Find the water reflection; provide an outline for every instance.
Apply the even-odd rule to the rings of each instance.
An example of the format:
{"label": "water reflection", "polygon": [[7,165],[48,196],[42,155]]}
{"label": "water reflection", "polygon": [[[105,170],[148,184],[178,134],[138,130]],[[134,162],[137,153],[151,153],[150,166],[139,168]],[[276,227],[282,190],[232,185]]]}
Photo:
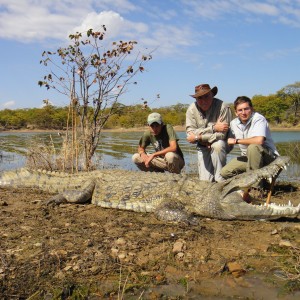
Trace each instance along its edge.
{"label": "water reflection", "polygon": [[[131,156],[136,152],[137,148],[138,142],[142,134],[141,132],[104,132],[102,136],[101,142],[97,148],[96,154],[96,160],[101,162],[99,167],[114,168],[121,168],[131,170],[137,170],[136,166],[131,161]],[[62,137],[55,133],[16,133],[2,132],[0,135],[0,148],[2,156],[2,160],[0,166],[0,170],[4,170],[18,168],[25,165],[25,157],[28,146],[37,141],[43,141],[47,143],[53,142],[58,148],[62,141]],[[272,135],[281,155],[290,155],[294,163],[288,169],[288,171],[284,171],[282,176],[286,177],[290,180],[300,180],[300,145],[299,147],[300,136],[299,132],[273,132]],[[186,165],[185,170],[186,173],[197,173],[197,156],[195,146],[191,145],[186,141],[184,132],[178,132],[180,146],[185,156]],[[236,146],[228,156],[228,161],[239,154],[239,150]],[[292,154],[290,149],[293,149]]]}

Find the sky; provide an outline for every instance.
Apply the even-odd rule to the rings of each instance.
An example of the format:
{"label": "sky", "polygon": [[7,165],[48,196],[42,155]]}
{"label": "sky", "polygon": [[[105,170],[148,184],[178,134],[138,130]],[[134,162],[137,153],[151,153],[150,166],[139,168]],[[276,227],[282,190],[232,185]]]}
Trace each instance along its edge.
{"label": "sky", "polygon": [[137,77],[138,85],[132,85],[121,100],[126,105],[139,104],[146,100],[152,108],[174,105],[178,103],[188,104],[193,102],[192,95],[197,84],[205,83],[218,87],[217,97],[228,103],[232,103],[238,96],[244,95],[249,97],[273,94],[287,85],[300,81],[300,0],[114,0],[0,0],[0,109],[11,109],[41,107],[44,99],[48,99],[54,106],[67,106],[69,99],[58,93],[39,87],[37,83],[48,72],[40,62],[43,50],[52,51],[69,44],[68,34],[78,31],[82,32],[91,28],[97,29],[104,25],[107,29],[107,39],[116,40],[134,40],[138,42],[138,46],[141,51],[151,51],[153,58],[145,66],[145,71]]}

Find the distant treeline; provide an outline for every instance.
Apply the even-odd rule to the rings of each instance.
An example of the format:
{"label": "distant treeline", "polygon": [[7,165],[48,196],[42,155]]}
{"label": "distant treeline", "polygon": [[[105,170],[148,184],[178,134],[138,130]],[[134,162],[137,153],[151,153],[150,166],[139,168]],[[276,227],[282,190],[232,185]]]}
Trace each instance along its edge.
{"label": "distant treeline", "polygon": [[[6,109],[0,111],[0,125],[2,130],[11,129],[20,129],[24,128],[31,129],[55,129],[62,130],[67,128],[67,123],[69,119],[70,111],[70,107],[56,107],[48,104],[41,108],[15,109],[16,110]],[[125,106],[119,103],[115,110],[115,114],[109,118],[105,126],[106,129],[123,128],[132,128],[145,126],[148,114],[154,111],[158,112],[163,116],[164,122],[174,126],[179,125],[183,126],[185,123],[185,114],[189,104],[181,104],[179,103],[171,106],[156,108],[151,108],[141,105]],[[285,97],[281,97],[277,95],[264,96],[258,95],[253,97],[252,100],[255,110],[264,115],[271,124],[278,126],[286,127],[299,126],[300,124],[298,111],[294,107],[294,102]],[[102,115],[105,118],[105,109]]]}

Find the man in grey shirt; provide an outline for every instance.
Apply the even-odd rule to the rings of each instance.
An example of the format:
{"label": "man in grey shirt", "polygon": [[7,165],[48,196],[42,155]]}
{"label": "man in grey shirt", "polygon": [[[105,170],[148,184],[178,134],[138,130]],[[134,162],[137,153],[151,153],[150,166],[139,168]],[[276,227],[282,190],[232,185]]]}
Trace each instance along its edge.
{"label": "man in grey shirt", "polygon": [[226,156],[229,150],[229,148],[226,142],[227,134],[229,128],[229,124],[232,119],[232,114],[229,106],[219,99],[215,98],[218,91],[217,87],[212,88],[212,90],[208,84],[201,84],[195,87],[195,94],[190,95],[197,100],[188,107],[186,114],[186,124],[187,142],[197,145],[198,155],[198,168],[200,180],[215,181],[222,181],[223,179],[220,175],[220,171],[226,163]]}

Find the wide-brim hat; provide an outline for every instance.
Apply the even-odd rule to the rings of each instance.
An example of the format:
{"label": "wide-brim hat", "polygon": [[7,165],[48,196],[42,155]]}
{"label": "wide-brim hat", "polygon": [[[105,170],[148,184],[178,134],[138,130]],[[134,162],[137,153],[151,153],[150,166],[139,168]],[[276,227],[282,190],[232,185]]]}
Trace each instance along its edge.
{"label": "wide-brim hat", "polygon": [[150,114],[149,115],[147,121],[148,125],[150,126],[154,123],[162,124],[163,120],[162,122],[162,118],[160,114],[155,112]]}
{"label": "wide-brim hat", "polygon": [[191,97],[196,98],[200,97],[210,92],[211,91],[214,97],[217,94],[218,90],[218,88],[216,86],[212,88],[210,88],[209,84],[201,84],[195,87],[195,93],[194,95],[190,95]]}

